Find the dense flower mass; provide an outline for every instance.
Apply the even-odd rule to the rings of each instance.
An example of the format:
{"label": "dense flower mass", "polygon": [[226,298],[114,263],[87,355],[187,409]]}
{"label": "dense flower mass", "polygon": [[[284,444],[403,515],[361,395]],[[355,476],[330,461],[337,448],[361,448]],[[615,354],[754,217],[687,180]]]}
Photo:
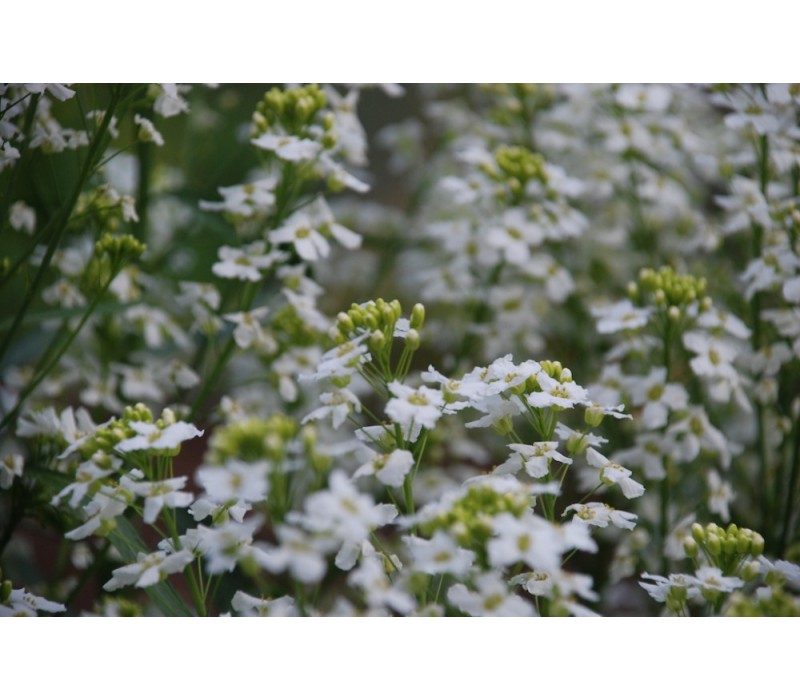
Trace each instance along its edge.
{"label": "dense flower mass", "polygon": [[[395,86],[323,85],[253,86],[0,84],[0,489],[0,615],[405,616],[800,615],[800,407],[795,389],[800,383],[800,89],[795,85],[505,85]],[[60,543],[57,563],[37,556],[48,537]]]}

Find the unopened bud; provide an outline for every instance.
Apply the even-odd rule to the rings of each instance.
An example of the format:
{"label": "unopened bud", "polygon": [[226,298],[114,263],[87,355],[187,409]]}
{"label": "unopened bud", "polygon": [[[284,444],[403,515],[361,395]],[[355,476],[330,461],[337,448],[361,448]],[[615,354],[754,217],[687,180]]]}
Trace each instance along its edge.
{"label": "unopened bud", "polygon": [[425,308],[422,304],[418,303],[413,306],[410,322],[410,327],[418,331],[422,328],[425,320]]}
{"label": "unopened bud", "polygon": [[759,576],[761,569],[760,563],[757,561],[751,561],[742,567],[740,577],[746,582],[753,580]]}
{"label": "unopened bud", "polygon": [[597,406],[588,406],[584,412],[584,421],[590,426],[595,428],[599,426],[602,422],[605,414],[601,407]]}
{"label": "unopened bud", "polygon": [[683,542],[683,548],[686,556],[693,559],[696,558],[699,552],[699,547],[696,541],[690,537],[686,537]]}
{"label": "unopened bud", "polygon": [[709,534],[706,539],[706,545],[709,551],[713,556],[717,556],[721,553],[722,549],[722,544],[719,537],[715,534]]}
{"label": "unopened bud", "polygon": [[420,343],[421,343],[419,334],[416,329],[411,328],[407,333],[406,342],[407,347],[412,351],[416,351],[420,347]]}
{"label": "unopened bud", "polygon": [[758,533],[753,533],[752,542],[750,551],[751,555],[756,557],[763,554],[765,542],[763,537]]}

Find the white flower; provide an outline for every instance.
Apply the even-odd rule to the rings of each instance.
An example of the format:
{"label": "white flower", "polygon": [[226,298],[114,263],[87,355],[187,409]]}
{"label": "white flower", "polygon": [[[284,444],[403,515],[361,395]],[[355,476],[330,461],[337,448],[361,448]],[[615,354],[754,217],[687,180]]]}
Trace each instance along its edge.
{"label": "white flower", "polygon": [[401,426],[407,439],[414,441],[422,427],[433,429],[441,415],[445,402],[441,391],[424,386],[414,389],[407,387],[397,381],[393,381],[387,386],[394,398],[390,399],[386,406],[386,413],[389,418]]}
{"label": "white flower", "polygon": [[643,486],[634,480],[630,478],[631,471],[612,461],[602,455],[591,447],[588,447],[586,453],[587,461],[592,466],[600,469],[600,479],[602,483],[609,485],[618,483],[624,495],[628,498],[636,498],[642,495],[645,490]]}
{"label": "white flower", "polygon": [[395,450],[389,454],[381,454],[363,447],[371,454],[368,461],[361,465],[352,476],[356,478],[373,475],[383,484],[397,488],[402,486],[406,476],[414,466],[414,456],[406,450]]}
{"label": "white flower", "polygon": [[129,488],[132,493],[145,498],[143,516],[143,521],[149,524],[154,523],[163,508],[182,508],[191,504],[194,498],[191,493],[180,491],[185,485],[188,477],[182,476],[155,482],[143,481],[130,482]]}
{"label": "white flower", "polygon": [[576,403],[583,404],[587,402],[587,390],[572,381],[558,382],[543,371],[537,374],[536,378],[540,387],[540,391],[529,393],[526,398],[529,406],[543,408],[555,406],[565,408],[572,408]]}
{"label": "white flower", "polygon": [[539,478],[546,476],[549,472],[549,465],[551,460],[555,460],[564,464],[571,464],[573,460],[560,454],[557,450],[558,442],[554,441],[538,442],[531,445],[515,444],[507,445],[516,453],[494,470],[494,474],[502,474],[517,473],[523,466],[530,477]]}
{"label": "white flower", "polygon": [[675,383],[666,383],[667,372],[665,368],[659,367],[652,369],[646,377],[635,377],[630,383],[630,391],[633,404],[639,406],[644,406],[640,419],[642,426],[646,429],[653,429],[666,426],[670,410],[675,411],[685,408],[688,404],[688,394],[682,385]]}
{"label": "white flower", "polygon": [[631,330],[640,328],[647,324],[651,310],[647,308],[636,308],[630,300],[626,299],[611,305],[591,308],[591,313],[597,320],[597,329],[599,333],[606,334],[615,333],[621,330]]}
{"label": "white flower", "polygon": [[155,424],[138,421],[131,421],[129,426],[136,431],[137,435],[117,443],[116,449],[122,453],[139,450],[171,450],[180,446],[182,442],[203,435],[204,431],[197,429],[194,425],[181,421],[173,423],[160,430]]}
{"label": "white flower", "polygon": [[281,159],[294,162],[314,160],[319,155],[323,145],[310,139],[304,139],[294,136],[266,133],[251,141],[252,144],[261,149],[273,152]]}
{"label": "white flower", "polygon": [[189,86],[173,84],[161,84],[157,86],[157,94],[153,106],[156,113],[164,117],[171,117],[181,113],[190,111],[188,103],[180,94],[189,90]]}
{"label": "white flower", "polygon": [[385,525],[396,517],[397,511],[394,506],[385,504],[376,505],[369,495],[359,492],[351,480],[342,471],[334,471],[330,476],[328,489],[313,493],[307,497],[304,506],[304,513],[298,520],[311,531],[329,533],[346,543],[360,543],[368,537],[372,529]]}
{"label": "white flower", "polygon": [[224,211],[247,218],[251,217],[258,213],[268,213],[272,208],[275,202],[274,190],[278,181],[276,177],[266,177],[245,184],[227,187],[219,187],[218,191],[223,198],[223,202],[214,202],[200,201],[200,208],[204,210],[217,211]]}
{"label": "white flower", "polygon": [[654,583],[648,583],[640,582],[639,584],[652,598],[658,602],[666,602],[670,592],[674,589],[685,591],[687,598],[693,598],[699,596],[699,587],[700,581],[695,577],[684,574],[670,574],[669,579],[659,575],[644,573],[642,575],[642,579],[650,579]]}
{"label": "white flower", "polygon": [[564,543],[558,529],[546,520],[534,514],[527,514],[519,519],[509,513],[501,513],[494,518],[493,523],[495,535],[489,542],[487,546],[490,562],[495,566],[503,567],[522,562],[536,570],[551,571],[560,567],[561,555],[564,550]]}
{"label": "white flower", "polygon": [[[9,212],[9,223],[14,230],[21,231],[31,234],[35,231],[36,223],[36,213],[34,209],[26,204],[22,201],[16,201],[11,206]],[[0,165],[0,171],[3,169]]]}
{"label": "white flower", "polygon": [[0,489],[9,489],[14,479],[23,476],[24,460],[21,454],[5,454],[0,461]]}
{"label": "white flower", "polygon": [[158,146],[164,146],[164,141],[163,137],[155,127],[152,121],[138,114],[134,115],[134,123],[139,127],[138,132],[138,138],[141,142],[148,143],[153,143]]}
{"label": "white flower", "polygon": [[285,255],[279,251],[274,251],[268,254],[265,253],[265,244],[261,241],[257,241],[243,248],[235,248],[228,246],[223,246],[217,251],[221,261],[212,264],[212,272],[219,277],[247,280],[256,282],[262,279],[261,271],[269,268],[284,259]]}
{"label": "white flower", "polygon": [[431,575],[448,573],[458,577],[466,575],[472,567],[476,553],[459,547],[450,535],[441,530],[437,530],[431,539],[427,540],[414,536],[405,536],[403,539],[407,546],[412,557],[415,569]]}
{"label": "white flower", "polygon": [[574,512],[573,520],[579,520],[589,525],[605,528],[610,523],[623,529],[633,530],[638,516],[628,512],[618,510],[606,504],[598,502],[589,502],[580,504],[572,504],[565,509],[564,515],[573,510]]}
{"label": "white flower", "polygon": [[320,394],[320,400],[323,405],[313,410],[303,418],[302,423],[314,420],[319,420],[330,416],[332,421],[332,427],[337,430],[352,412],[361,413],[361,402],[353,392],[345,388],[336,388],[332,391]]}
{"label": "white flower", "polygon": [[325,555],[330,551],[330,543],[323,539],[311,537],[300,529],[284,525],[278,525],[276,532],[278,539],[282,544],[278,547],[264,545],[255,547],[253,553],[255,560],[263,567],[273,573],[280,573],[288,569],[293,577],[305,584],[316,583],[322,580],[327,571],[327,560]]}
{"label": "white flower", "polygon": [[711,591],[728,593],[740,588],[744,585],[744,581],[736,577],[729,577],[723,576],[721,570],[716,567],[703,567],[694,572],[699,585],[703,591]]}
{"label": "white flower", "polygon": [[327,240],[315,227],[307,213],[301,211],[294,214],[279,228],[267,234],[270,242],[274,244],[291,243],[301,258],[312,261],[327,257],[330,251],[330,245]]}
{"label": "white flower", "polygon": [[298,615],[298,611],[296,607],[294,599],[290,596],[284,596],[274,599],[270,599],[258,598],[242,591],[237,591],[232,598],[232,608],[238,613],[243,616],[276,617],[294,617]]}
{"label": "white flower", "polygon": [[183,571],[194,559],[194,555],[188,550],[181,550],[171,553],[160,551],[146,553],[142,552],[138,553],[136,562],[116,569],[112,572],[112,578],[102,587],[107,591],[112,591],[127,586],[134,585],[142,588],[154,585],[165,579],[171,574]]}
{"label": "white flower", "polygon": [[363,558],[358,567],[348,577],[348,582],[355,587],[361,589],[367,601],[368,611],[374,614],[384,614],[389,609],[406,616],[416,608],[416,602],[407,592],[393,585],[387,574],[385,561],[382,555],[373,553]]}
{"label": "white flower", "polygon": [[708,507],[710,512],[718,514],[726,522],[730,521],[730,516],[729,505],[734,498],[734,492],[729,482],[723,481],[719,474],[716,470],[712,469],[707,474],[707,484],[709,492],[708,499]]}
{"label": "white flower", "polygon": [[39,611],[54,613],[66,612],[66,607],[62,604],[47,600],[43,597],[34,595],[23,588],[18,589],[12,589],[7,599],[2,603],[0,603],[0,617],[33,617],[37,616]]}
{"label": "white flower", "polygon": [[233,336],[238,347],[246,349],[253,345],[258,349],[273,353],[278,347],[274,339],[267,335],[261,325],[260,321],[265,318],[269,312],[269,307],[263,306],[249,311],[225,314],[224,319],[236,324]]}
{"label": "white flower", "polygon": [[257,503],[267,498],[269,482],[268,480],[269,464],[263,461],[252,463],[247,463],[234,459],[230,459],[222,466],[203,466],[196,472],[196,480],[204,489],[208,497],[216,503],[227,503],[231,501],[246,501],[250,503]]}
{"label": "white flower", "polygon": [[189,530],[181,539],[184,548],[200,552],[205,556],[207,573],[214,575],[232,571],[241,559],[254,557],[252,544],[254,532],[261,527],[263,519],[259,517],[253,517],[249,521],[240,523],[230,521],[209,527],[201,525],[195,530]]}
{"label": "white flower", "polygon": [[535,614],[532,604],[510,592],[506,584],[497,573],[484,573],[475,580],[477,591],[470,591],[464,584],[457,584],[451,587],[448,592],[448,599],[450,603],[464,612],[474,617],[481,616],[508,616],[512,617],[531,616]]}

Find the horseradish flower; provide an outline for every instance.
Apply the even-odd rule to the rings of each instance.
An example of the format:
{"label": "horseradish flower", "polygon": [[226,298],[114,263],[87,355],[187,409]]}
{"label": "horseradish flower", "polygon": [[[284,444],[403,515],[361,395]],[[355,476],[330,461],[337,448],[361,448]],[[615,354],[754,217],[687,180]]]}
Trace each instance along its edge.
{"label": "horseradish flower", "polygon": [[590,312],[597,320],[597,329],[599,333],[606,334],[616,333],[621,330],[631,330],[643,327],[647,324],[651,310],[647,308],[636,308],[630,300],[626,299],[612,305],[593,307]]}
{"label": "horseradish flower", "polygon": [[145,498],[143,516],[144,522],[150,524],[155,522],[163,507],[174,508],[182,508],[191,504],[194,499],[193,494],[179,490],[185,486],[188,477],[183,476],[154,482],[142,481],[131,482],[129,486],[131,492],[138,496]]}
{"label": "horseradish flower", "polygon": [[253,556],[258,564],[272,573],[281,573],[288,569],[294,579],[306,584],[316,583],[322,580],[327,571],[327,561],[326,556],[331,550],[329,540],[311,536],[297,528],[285,525],[278,525],[276,529],[277,538],[281,544],[277,547],[266,545],[254,547]]}
{"label": "horseradish flower", "polygon": [[628,512],[618,510],[606,504],[598,502],[590,502],[579,504],[572,504],[565,509],[564,515],[573,510],[574,512],[573,520],[579,520],[589,525],[593,525],[602,528],[606,528],[610,523],[623,529],[633,530],[638,516]]}
{"label": "horseradish flower", "polygon": [[196,480],[204,489],[206,494],[211,501],[222,504],[232,502],[245,501],[251,503],[257,503],[267,498],[269,483],[268,479],[269,465],[265,460],[247,463],[233,459],[225,462],[224,466],[204,466],[197,471]]}
{"label": "horseradish flower", "polygon": [[410,451],[404,450],[395,450],[389,454],[381,454],[363,447],[371,453],[370,458],[356,470],[352,478],[373,475],[383,484],[397,488],[402,486],[406,476],[414,466],[414,458]]}
{"label": "horseradish flower", "polygon": [[645,490],[643,486],[634,480],[630,478],[631,471],[614,462],[611,461],[589,446],[586,452],[587,461],[592,466],[600,469],[600,481],[606,485],[619,484],[624,495],[628,498],[635,498],[641,496]]}
{"label": "horseradish flower", "polygon": [[330,417],[332,421],[332,427],[337,430],[352,412],[361,413],[361,402],[353,392],[346,388],[336,388],[332,391],[320,394],[320,400],[323,405],[313,410],[303,418],[302,423]]}
{"label": "horseradish flower", "polygon": [[266,133],[250,142],[257,147],[274,153],[281,159],[293,162],[308,161],[315,159],[322,149],[322,145],[310,139],[304,139],[294,136]]}
{"label": "horseradish flower", "polygon": [[402,427],[404,434],[413,441],[412,434],[418,434],[420,427],[432,429],[440,417],[445,403],[441,391],[423,386],[415,389],[403,385],[397,381],[393,381],[387,386],[394,398],[390,399],[386,407],[386,415]]}
{"label": "horseradish flower", "polygon": [[582,404],[587,403],[587,390],[573,381],[561,382],[555,380],[542,370],[535,376],[540,387],[540,391],[529,393],[526,398],[529,406],[540,408],[552,407],[571,408],[577,403]]}
{"label": "horseradish flower", "polygon": [[508,616],[512,617],[527,616],[533,616],[535,612],[532,604],[509,591],[506,584],[497,573],[489,572],[478,577],[475,582],[478,591],[471,591],[463,584],[457,584],[451,587],[448,593],[448,599],[451,604],[466,613],[474,617],[483,616]]}
{"label": "horseradish flower", "polygon": [[414,569],[432,575],[448,573],[457,577],[466,575],[472,567],[475,557],[475,552],[459,547],[450,535],[444,531],[438,529],[429,541],[415,536],[405,536],[403,539],[412,557]]}
{"label": "horseradish flower", "polygon": [[220,260],[212,265],[212,272],[219,277],[226,278],[233,278],[257,282],[262,279],[261,271],[269,268],[283,259],[285,255],[279,251],[265,253],[265,244],[261,241],[257,241],[243,248],[235,248],[228,246],[221,246],[218,252]]}
{"label": "horseradish flower", "polygon": [[359,492],[344,472],[334,471],[330,476],[328,489],[315,492],[308,496],[304,505],[304,512],[298,519],[306,528],[315,532],[329,533],[345,543],[360,543],[368,537],[372,529],[385,525],[393,520],[397,514],[397,510],[393,505],[383,504],[376,505],[369,495]]}
{"label": "horseradish flower", "polygon": [[314,261],[328,256],[330,251],[330,245],[327,240],[315,227],[307,213],[301,211],[294,214],[279,228],[267,234],[270,242],[274,244],[291,243],[299,256],[305,260]]}
{"label": "horseradish flower", "polygon": [[530,477],[541,478],[548,474],[550,461],[555,460],[564,464],[571,464],[573,460],[560,454],[557,450],[558,442],[554,441],[538,442],[531,445],[511,444],[507,446],[516,453],[494,470],[494,474],[516,474],[523,466]]}
{"label": "horseradish flower", "polygon": [[170,554],[165,551],[159,551],[148,553],[138,552],[136,562],[116,569],[112,573],[112,578],[102,587],[107,591],[112,591],[126,586],[147,587],[154,585],[166,579],[168,575],[181,572],[194,560],[194,555],[189,550],[179,550]]}
{"label": "horseradish flower", "polygon": [[173,423],[160,430],[155,424],[138,421],[131,421],[129,425],[138,435],[120,442],[114,447],[122,453],[140,450],[172,450],[179,447],[184,441],[204,435],[204,431],[197,429],[194,425],[181,421]]}

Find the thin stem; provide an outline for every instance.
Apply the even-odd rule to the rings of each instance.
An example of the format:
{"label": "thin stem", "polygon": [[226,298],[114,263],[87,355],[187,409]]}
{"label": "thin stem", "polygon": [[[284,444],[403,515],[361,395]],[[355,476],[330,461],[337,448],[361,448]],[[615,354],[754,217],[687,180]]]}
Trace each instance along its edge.
{"label": "thin stem", "polygon": [[112,93],[111,102],[97,131],[89,147],[89,151],[70,197],[62,206],[57,215],[57,225],[35,276],[18,311],[10,328],[0,345],[0,361],[4,357],[16,332],[20,326],[28,308],[37,294],[52,259],[66,230],[72,212],[86,183],[94,170],[102,148],[105,144],[107,133],[118,104],[124,91],[123,86],[118,86]]}

